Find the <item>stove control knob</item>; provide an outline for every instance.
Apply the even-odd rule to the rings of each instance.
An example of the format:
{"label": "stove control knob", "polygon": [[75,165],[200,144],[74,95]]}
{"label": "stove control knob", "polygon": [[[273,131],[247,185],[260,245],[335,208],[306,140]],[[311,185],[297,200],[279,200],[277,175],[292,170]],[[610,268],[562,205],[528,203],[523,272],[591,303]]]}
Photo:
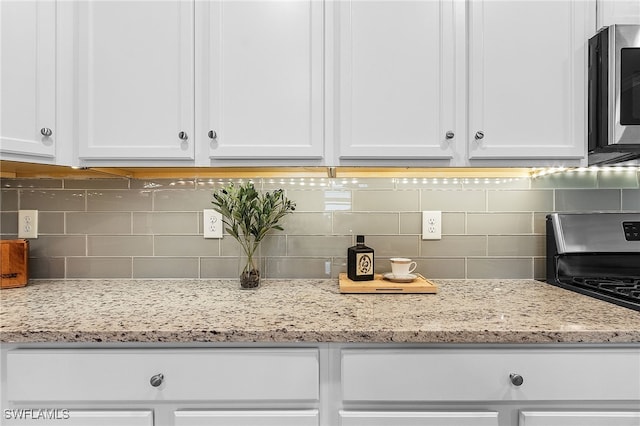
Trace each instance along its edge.
{"label": "stove control knob", "polygon": [[509,375],[511,383],[515,386],[520,386],[523,384],[524,380],[522,376],[518,374],[513,373]]}
{"label": "stove control knob", "polygon": [[150,380],[150,384],[154,387],[156,387],[160,386],[163,382],[164,378],[163,374],[157,374],[153,376],[152,376]]}

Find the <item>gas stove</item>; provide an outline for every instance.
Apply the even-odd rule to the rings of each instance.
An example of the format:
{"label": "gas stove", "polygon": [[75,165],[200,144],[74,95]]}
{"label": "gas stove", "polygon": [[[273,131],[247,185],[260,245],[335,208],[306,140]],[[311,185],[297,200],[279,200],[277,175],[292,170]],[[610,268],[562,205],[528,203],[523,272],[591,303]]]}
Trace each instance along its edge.
{"label": "gas stove", "polygon": [[547,216],[547,282],[554,285],[632,309],[640,311],[640,213],[555,213]]}

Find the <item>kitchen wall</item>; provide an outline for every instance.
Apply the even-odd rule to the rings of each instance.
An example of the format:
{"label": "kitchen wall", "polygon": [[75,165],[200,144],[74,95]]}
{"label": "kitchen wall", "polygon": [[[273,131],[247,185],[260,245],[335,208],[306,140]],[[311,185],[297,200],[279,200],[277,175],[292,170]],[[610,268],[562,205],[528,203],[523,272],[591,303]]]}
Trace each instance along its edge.
{"label": "kitchen wall", "polygon": [[[285,188],[288,197],[297,203],[296,211],[285,219],[283,232],[275,232],[265,240],[262,250],[266,278],[318,278],[335,277],[346,268],[346,249],[355,243],[355,234],[365,234],[367,244],[375,249],[377,272],[389,271],[388,257],[405,256],[417,259],[419,272],[430,278],[545,278],[545,214],[554,211],[640,211],[639,171],[628,171],[572,171],[537,177],[515,178],[307,178],[255,179],[256,186],[266,189]],[[238,277],[237,242],[226,234],[222,240],[203,239],[202,210],[211,207],[211,192],[229,180],[219,179],[165,180],[92,179],[1,179],[1,239],[17,238],[18,209],[39,209],[39,238],[30,240],[30,278],[219,278]],[[442,210],[442,241],[421,241],[421,210]]]}

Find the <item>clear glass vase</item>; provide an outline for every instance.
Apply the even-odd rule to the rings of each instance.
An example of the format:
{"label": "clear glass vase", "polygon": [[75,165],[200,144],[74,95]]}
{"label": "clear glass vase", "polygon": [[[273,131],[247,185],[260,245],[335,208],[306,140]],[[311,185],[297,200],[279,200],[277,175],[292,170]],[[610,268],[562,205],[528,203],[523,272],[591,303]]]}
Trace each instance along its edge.
{"label": "clear glass vase", "polygon": [[239,273],[240,289],[257,289],[260,285],[262,274],[260,247],[258,247],[252,254],[242,253],[239,263]]}

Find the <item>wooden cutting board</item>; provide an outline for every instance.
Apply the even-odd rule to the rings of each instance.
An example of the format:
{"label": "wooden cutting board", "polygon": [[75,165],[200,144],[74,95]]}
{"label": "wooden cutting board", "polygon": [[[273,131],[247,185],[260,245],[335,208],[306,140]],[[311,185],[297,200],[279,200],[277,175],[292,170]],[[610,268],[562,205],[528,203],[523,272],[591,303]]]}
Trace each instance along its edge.
{"label": "wooden cutting board", "polygon": [[374,280],[366,281],[353,281],[348,278],[346,273],[339,273],[339,281],[340,293],[380,293],[387,294],[402,293],[406,294],[411,293],[437,293],[437,286],[419,274],[414,274],[418,277],[412,282],[408,283],[400,283],[394,282],[384,279],[382,274],[374,274]]}

